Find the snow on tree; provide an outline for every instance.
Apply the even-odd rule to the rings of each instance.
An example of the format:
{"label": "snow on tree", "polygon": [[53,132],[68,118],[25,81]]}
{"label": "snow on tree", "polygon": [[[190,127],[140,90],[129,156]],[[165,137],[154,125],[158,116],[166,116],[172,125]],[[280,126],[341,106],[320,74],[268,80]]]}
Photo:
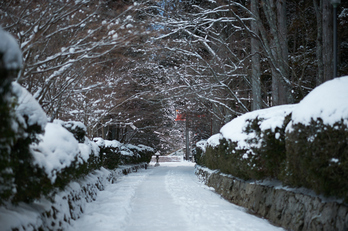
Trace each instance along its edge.
{"label": "snow on tree", "polygon": [[2,68],[3,68],[7,70],[18,70],[22,68],[22,53],[19,47],[17,42],[12,35],[0,28],[0,39],[1,37],[0,44],[0,51],[2,59],[1,58]]}
{"label": "snow on tree", "polygon": [[[309,2],[264,0],[260,2],[254,1],[172,1],[168,2],[148,1],[125,2],[117,1],[89,1],[49,2],[40,0],[35,2],[17,1],[0,4],[2,24],[5,28],[13,32],[19,38],[24,54],[25,65],[17,80],[32,93],[49,115],[51,121],[56,118],[80,121],[87,125],[87,132],[91,137],[109,126],[129,126],[139,128],[126,131],[123,136],[134,140],[148,132],[156,142],[160,139],[169,141],[168,137],[162,136],[164,124],[173,124],[171,120],[178,106],[194,112],[203,107],[212,119],[212,131],[217,132],[221,126],[235,117],[256,108],[263,108],[278,104],[301,100],[323,77],[322,63],[327,61],[321,59],[325,54],[320,55],[321,45],[320,15],[324,8],[317,1]],[[154,111],[163,118],[156,124],[149,125],[148,121],[153,120],[153,116],[141,109],[142,115],[135,115],[137,110],[147,104],[149,108],[154,105]],[[342,3],[339,12],[339,33],[344,39],[345,13],[346,3]],[[346,52],[345,42],[342,38],[340,55],[345,58]],[[346,59],[342,59],[339,71],[346,73]]]}
{"label": "snow on tree", "polygon": [[[14,94],[11,83],[12,79],[22,66],[22,54],[14,37],[0,27],[0,186],[0,198],[6,199],[10,197],[15,187],[13,178],[14,178],[15,173],[11,165],[11,151],[19,138],[25,136],[22,126],[24,125],[23,122],[16,119],[17,115],[15,109]],[[0,203],[2,203],[1,199]]]}
{"label": "snow on tree", "polygon": [[108,5],[101,3],[95,4],[95,1],[73,1],[69,3],[40,1],[24,2],[7,5],[3,2],[2,6],[6,13],[2,17],[3,25],[17,34],[22,47],[25,64],[24,69],[18,77],[17,81],[24,85],[35,97],[53,120],[69,105],[63,105],[65,101],[76,96],[76,92],[87,91],[100,87],[100,83],[86,80],[97,76],[102,79],[106,75],[113,74],[111,70],[104,70],[103,65],[112,65],[115,59],[119,58],[131,40],[142,36],[143,25],[139,23],[134,24],[135,4],[123,4],[124,12],[120,13],[110,10]]}

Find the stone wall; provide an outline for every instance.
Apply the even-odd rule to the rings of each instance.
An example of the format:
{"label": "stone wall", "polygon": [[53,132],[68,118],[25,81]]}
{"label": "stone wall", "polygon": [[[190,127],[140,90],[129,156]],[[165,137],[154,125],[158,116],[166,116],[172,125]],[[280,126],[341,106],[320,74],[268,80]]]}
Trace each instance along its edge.
{"label": "stone wall", "polygon": [[62,191],[58,192],[55,196],[53,201],[50,201],[43,198],[31,204],[20,203],[19,205],[14,205],[8,204],[5,206],[0,206],[0,222],[1,226],[0,230],[8,231],[45,230],[66,230],[69,226],[70,222],[79,218],[85,210],[86,204],[95,200],[99,192],[104,190],[106,185],[114,183],[123,175],[138,171],[138,169],[147,167],[146,163],[126,166],[121,166],[114,170],[107,170],[103,168],[87,175],[82,179],[71,183]]}
{"label": "stone wall", "polygon": [[285,228],[289,230],[311,230],[315,231],[324,230],[337,230],[348,231],[348,205],[341,203],[337,200],[331,200],[317,196],[310,192],[302,192],[298,190],[284,188],[277,185],[265,184],[254,182],[247,182],[222,173],[197,166],[196,173],[204,182],[207,185],[214,188],[216,192],[229,201],[233,203],[246,208],[250,212],[258,216],[268,219],[271,223]]}

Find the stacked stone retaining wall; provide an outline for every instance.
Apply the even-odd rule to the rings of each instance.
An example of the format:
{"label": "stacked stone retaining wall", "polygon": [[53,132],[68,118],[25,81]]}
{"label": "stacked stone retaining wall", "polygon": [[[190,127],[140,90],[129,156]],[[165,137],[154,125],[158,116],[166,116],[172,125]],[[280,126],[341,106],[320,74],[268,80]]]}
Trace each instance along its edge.
{"label": "stacked stone retaining wall", "polygon": [[18,205],[7,204],[6,206],[0,206],[0,230],[8,231],[47,230],[64,230],[68,229],[71,220],[79,219],[85,209],[86,204],[95,200],[99,192],[104,190],[104,189],[107,184],[114,183],[124,174],[135,172],[142,168],[147,168],[147,163],[142,163],[142,164],[122,166],[114,170],[105,170],[107,169],[97,170],[89,174],[82,179],[75,182],[71,182],[63,191],[58,192],[53,201],[49,201],[44,198],[31,204],[26,204],[22,203]]}
{"label": "stacked stone retaining wall", "polygon": [[311,230],[315,231],[324,230],[330,231],[333,230],[348,231],[348,208],[347,204],[342,203],[337,200],[331,200],[320,197],[308,192],[306,193],[278,186],[270,185],[266,185],[256,182],[247,182],[229,175],[223,174],[217,171],[212,171],[208,169],[197,166],[196,173],[204,182],[208,186],[214,188],[216,192],[226,199],[233,203],[246,208],[252,213],[256,215],[267,219],[274,224],[283,227],[288,230]]}

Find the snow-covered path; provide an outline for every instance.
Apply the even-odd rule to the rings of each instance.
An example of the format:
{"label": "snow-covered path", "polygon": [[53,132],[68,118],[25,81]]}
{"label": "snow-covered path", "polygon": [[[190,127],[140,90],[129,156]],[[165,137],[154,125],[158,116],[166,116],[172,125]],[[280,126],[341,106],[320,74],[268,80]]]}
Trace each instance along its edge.
{"label": "snow-covered path", "polygon": [[137,231],[152,231],[156,230],[165,231],[201,231],[205,230],[210,231],[220,230],[218,231],[261,230],[263,231],[282,230],[281,228],[273,226],[267,221],[249,214],[242,208],[229,203],[198,180],[194,173],[194,164],[186,162],[179,163],[163,163],[158,167],[150,167],[148,170],[144,170],[122,177],[118,183],[108,185],[105,190],[99,193],[97,200],[91,203],[87,204],[84,214],[80,219],[72,223],[71,230],[81,230],[86,231],[90,230]]}

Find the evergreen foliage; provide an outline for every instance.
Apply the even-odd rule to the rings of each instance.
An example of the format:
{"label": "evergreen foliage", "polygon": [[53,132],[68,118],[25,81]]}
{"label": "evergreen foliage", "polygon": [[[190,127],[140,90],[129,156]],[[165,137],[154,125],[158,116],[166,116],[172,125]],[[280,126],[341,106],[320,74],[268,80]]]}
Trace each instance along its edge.
{"label": "evergreen foliage", "polygon": [[[252,169],[251,177],[255,179],[274,178],[278,178],[284,166],[285,162],[286,155],[285,146],[285,129],[290,120],[291,115],[287,115],[281,128],[277,126],[273,132],[271,129],[261,130],[259,121],[263,119],[258,117],[253,120],[248,121],[249,123],[246,130],[246,133],[250,133],[254,132],[257,137],[246,141],[250,144],[250,146],[253,154],[250,155],[251,159],[249,165]],[[261,145],[257,146],[258,142]]]}
{"label": "evergreen foliage", "polygon": [[14,173],[12,168],[10,168],[11,162],[11,148],[16,141],[19,135],[13,126],[15,122],[12,120],[15,116],[14,107],[15,107],[15,103],[11,101],[12,94],[11,89],[11,81],[7,77],[7,71],[0,67],[0,131],[0,204],[1,202],[1,198],[5,199],[10,197],[14,188],[13,183],[14,177]]}
{"label": "evergreen foliage", "polygon": [[142,145],[137,146],[131,145],[127,147],[134,153],[131,163],[141,163],[145,162],[148,163],[150,162],[152,157],[155,153],[153,149]]}
{"label": "evergreen foliage", "polygon": [[39,142],[36,135],[44,132],[41,127],[36,124],[29,126],[26,120],[24,132],[25,136],[20,137],[12,147],[11,150],[11,167],[14,173],[14,180],[16,191],[13,195],[12,201],[16,203],[22,201],[27,202],[31,202],[32,200],[41,196],[41,194],[46,195],[50,191],[49,180],[43,170],[38,168],[34,165],[33,161],[34,161],[30,148],[30,144]]}
{"label": "evergreen foliage", "polygon": [[256,133],[255,138],[247,140],[250,145],[250,149],[238,149],[238,143],[224,138],[220,140],[219,145],[215,146],[207,145],[204,152],[200,146],[197,145],[195,159],[198,164],[213,169],[217,169],[224,173],[246,180],[254,179],[252,180],[277,179],[291,187],[303,187],[314,190],[318,194],[337,197],[348,201],[348,129],[347,125],[343,119],[333,125],[324,124],[321,118],[311,121],[309,125],[300,124],[292,124],[292,129],[285,133],[286,128],[292,118],[289,114],[285,119],[282,127],[277,127],[274,132],[269,129],[265,130],[260,129],[259,122],[263,119],[257,117],[252,120],[248,120],[248,126],[244,133]]}
{"label": "evergreen foliage", "polygon": [[312,119],[309,125],[305,125],[300,123],[292,125],[292,131],[287,133],[286,151],[287,153],[287,165],[284,172],[283,181],[291,186],[298,187],[305,187],[314,190],[316,193],[343,198],[348,202],[348,128],[346,123],[342,120],[331,126],[323,123],[322,119],[319,118],[315,120]]}
{"label": "evergreen foliage", "polygon": [[155,153],[153,149],[149,147],[142,145],[134,146],[136,145],[125,145],[120,143],[120,145],[105,145],[105,143],[99,141],[98,144],[102,160],[102,166],[108,169],[112,169],[116,168],[120,165],[136,164],[143,163],[149,163],[151,160],[151,158]]}
{"label": "evergreen foliage", "polygon": [[285,119],[282,127],[277,127],[273,132],[271,129],[261,130],[260,123],[263,119],[259,117],[247,120],[247,125],[244,132],[248,134],[253,133],[253,137],[246,140],[250,147],[242,149],[238,148],[238,142],[234,142],[225,138],[221,139],[219,145],[213,147],[208,145],[205,152],[200,148],[196,148],[196,162],[201,165],[205,166],[212,169],[219,169],[221,172],[235,176],[245,180],[254,179],[258,180],[261,179],[270,178],[277,179],[279,176],[285,163],[286,154],[285,153],[285,128],[290,119],[290,114]]}
{"label": "evergreen foliage", "polygon": [[[86,137],[86,128],[82,123],[74,122],[53,121],[58,127],[62,126],[64,131],[69,132],[73,134],[72,139],[76,139],[80,148],[75,150],[75,153],[68,153],[74,158],[71,162],[64,160],[59,160],[66,162],[61,169],[52,169],[53,178],[47,171],[46,166],[37,162],[35,155],[47,156],[46,149],[40,146],[40,142],[43,142],[42,136],[45,132],[45,128],[39,120],[34,123],[30,119],[31,115],[30,106],[20,113],[16,113],[16,94],[12,93],[11,81],[1,81],[0,114],[0,132],[1,130],[0,145],[0,205],[8,201],[15,204],[22,202],[29,203],[44,196],[49,199],[53,197],[58,190],[62,190],[73,180],[78,179],[103,166],[110,169],[114,169],[120,164],[134,164],[142,162],[149,162],[154,153],[154,149],[144,146],[131,146],[132,151],[124,145],[119,148],[108,148],[102,147],[98,149],[95,144]],[[129,157],[122,162],[122,147],[128,150]],[[56,153],[49,153],[53,155]],[[62,132],[60,131],[57,136]]]}

